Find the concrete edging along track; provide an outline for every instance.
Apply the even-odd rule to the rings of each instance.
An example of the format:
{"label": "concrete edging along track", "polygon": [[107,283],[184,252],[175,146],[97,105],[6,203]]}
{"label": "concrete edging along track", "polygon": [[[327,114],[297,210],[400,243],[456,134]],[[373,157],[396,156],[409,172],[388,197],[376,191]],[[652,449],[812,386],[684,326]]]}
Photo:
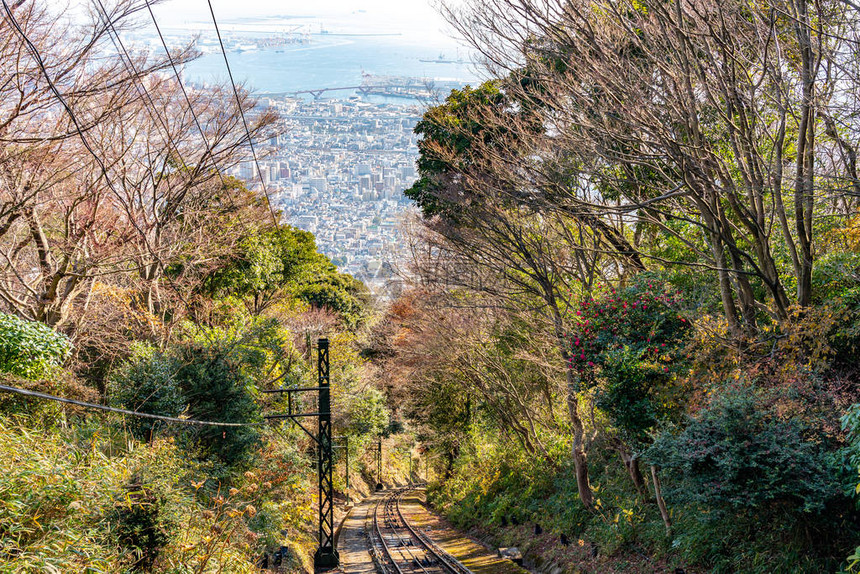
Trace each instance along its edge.
{"label": "concrete edging along track", "polygon": [[333,536],[333,543],[336,550],[338,547],[340,536],[344,526],[347,520],[352,514],[356,505],[348,507],[344,516],[340,520],[336,529]]}

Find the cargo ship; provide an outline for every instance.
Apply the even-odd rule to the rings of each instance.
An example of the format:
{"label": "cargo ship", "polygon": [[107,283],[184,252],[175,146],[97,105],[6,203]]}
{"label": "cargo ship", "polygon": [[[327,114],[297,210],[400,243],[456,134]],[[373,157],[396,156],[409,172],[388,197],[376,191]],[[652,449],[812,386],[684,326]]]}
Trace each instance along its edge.
{"label": "cargo ship", "polygon": [[448,64],[456,64],[460,65],[468,63],[460,57],[458,53],[457,59],[447,59],[444,53],[440,53],[438,59],[419,59],[419,61],[425,63]]}

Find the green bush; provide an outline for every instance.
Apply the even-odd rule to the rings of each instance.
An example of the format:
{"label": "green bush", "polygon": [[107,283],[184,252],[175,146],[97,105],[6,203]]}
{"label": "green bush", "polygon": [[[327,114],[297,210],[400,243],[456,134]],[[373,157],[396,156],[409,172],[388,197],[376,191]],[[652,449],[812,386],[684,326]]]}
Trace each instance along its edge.
{"label": "green bush", "polygon": [[210,461],[223,471],[239,470],[249,463],[253,452],[260,444],[259,429],[252,424],[263,421],[256,398],[257,381],[270,375],[278,365],[281,340],[273,332],[273,322],[258,321],[226,330],[209,330],[193,340],[176,343],[164,351],[141,345],[135,346],[131,357],[111,374],[109,389],[114,403],[126,409],[159,415],[225,423],[247,423],[251,425],[237,427],[182,425],[129,416],[123,424],[139,439],[151,440],[155,431],[162,428],[177,439],[193,456]]}
{"label": "green bush", "polygon": [[14,316],[0,313],[0,371],[31,379],[46,376],[54,369],[60,366],[70,353],[71,343],[65,335],[56,332],[43,323],[26,321]]}
{"label": "green bush", "polygon": [[[235,423],[255,423],[261,421],[260,410],[252,393],[254,382],[242,369],[240,364],[231,355],[231,347],[217,344],[205,345],[196,343],[184,346],[177,351],[179,364],[175,377],[187,405],[185,412],[191,419]],[[249,426],[237,427],[195,426],[186,431],[186,435],[201,455],[226,467],[241,467],[249,462],[252,451],[259,446],[260,438],[258,428]]]}
{"label": "green bush", "polygon": [[[113,403],[125,409],[140,412],[175,417],[182,413],[186,404],[181,390],[177,385],[175,373],[178,367],[176,359],[148,345],[134,344],[130,358],[111,373],[108,388]],[[164,423],[156,420],[134,417],[128,417],[124,424],[138,439],[151,440],[156,430],[162,428]]]}
{"label": "green bush", "polygon": [[821,572],[826,565],[835,570],[847,547],[845,539],[857,531],[852,519],[853,505],[845,495],[846,476],[845,453],[797,414],[789,414],[779,408],[779,402],[750,389],[728,387],[678,433],[663,432],[644,456],[662,468],[665,478],[664,493],[677,518],[674,546],[686,560],[711,567],[712,572]]}
{"label": "green bush", "polygon": [[804,514],[821,512],[831,502],[841,497],[844,483],[844,474],[840,456],[805,423],[797,417],[780,413],[749,389],[729,388],[702,411],[679,434],[663,433],[647,453],[647,458],[667,471],[672,478],[666,488],[667,497],[678,503],[700,505],[712,512],[745,510],[757,507],[763,511],[770,506],[782,506]]}

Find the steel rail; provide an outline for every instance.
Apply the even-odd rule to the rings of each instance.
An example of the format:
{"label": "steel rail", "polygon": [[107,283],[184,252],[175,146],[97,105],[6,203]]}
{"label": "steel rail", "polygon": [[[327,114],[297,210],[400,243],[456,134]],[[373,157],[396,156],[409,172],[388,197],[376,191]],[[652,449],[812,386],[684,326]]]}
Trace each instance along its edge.
{"label": "steel rail", "polygon": [[395,495],[395,505],[397,513],[401,522],[415,539],[431,554],[436,558],[438,563],[445,569],[454,574],[475,574],[459,561],[447,552],[427,535],[417,530],[405,519],[400,508],[400,500],[405,493],[412,488],[408,488]]}
{"label": "steel rail", "polygon": [[[391,496],[386,499],[385,512],[386,516],[385,518],[390,528],[395,534],[400,544],[397,548],[401,556],[405,558],[403,551],[403,547],[409,555],[408,559],[411,559],[411,565],[413,569],[417,569],[426,574],[432,574],[412,551],[414,537],[410,533],[408,537],[408,545],[398,530],[401,530],[399,523],[402,523],[408,529],[400,514],[394,512],[398,509],[397,502],[398,498],[404,491],[398,491],[401,493],[396,492]],[[423,551],[426,559],[427,555],[426,550],[422,548]],[[418,541],[420,546],[420,539]]]}
{"label": "steel rail", "polygon": [[383,499],[379,499],[374,507],[373,518],[374,527],[376,535],[380,542],[385,556],[393,567],[397,574],[403,574],[403,570],[398,565],[392,554],[390,549],[387,544],[379,526],[378,513],[379,506]]}
{"label": "steel rail", "polygon": [[[409,565],[411,570],[417,570],[426,574],[432,574],[423,565],[415,554],[411,550],[412,546],[413,536],[409,535],[409,544],[407,544],[402,535],[398,531],[397,516],[393,508],[398,494],[396,492],[384,498],[383,515],[383,521],[387,529],[391,531],[398,542],[397,550],[401,556]],[[384,537],[378,527],[378,518],[375,512],[375,517],[377,521],[377,530],[388,558],[398,572],[403,572],[393,555],[391,549],[387,544]]]}
{"label": "steel rail", "polygon": [[[373,513],[373,532],[379,540],[385,562],[378,564],[385,573],[390,564],[397,574],[404,574],[405,571],[431,574],[440,570],[447,573],[449,569],[437,557],[412,531],[402,518],[402,513],[399,512],[398,499],[403,492],[397,491],[376,502]],[[400,544],[395,548],[400,555],[400,564],[394,555],[394,551],[386,539],[380,524],[379,509],[381,504],[383,508],[382,522],[386,531],[387,529]],[[427,568],[413,550],[415,547],[423,553],[423,558],[434,560]],[[404,539],[403,530],[407,533],[408,537]],[[405,561],[406,567],[401,566]],[[375,544],[371,545],[376,548]]]}
{"label": "steel rail", "polygon": [[378,501],[372,513],[368,512],[365,517],[365,532],[367,533],[368,545],[368,551],[372,558],[374,563],[382,574],[389,574],[389,570],[383,562],[384,557],[382,557],[376,542],[378,534],[375,530],[376,524],[376,511],[379,505]]}
{"label": "steel rail", "polygon": [[[407,571],[416,571],[428,574],[435,571],[441,571],[451,574],[473,574],[468,568],[448,553],[429,537],[412,526],[406,519],[400,506],[403,496],[415,487],[407,487],[378,500],[373,511],[373,525],[376,537],[383,551],[383,557],[388,564],[380,565],[385,571],[390,564],[397,574],[404,574],[404,569],[395,557],[393,548],[389,544],[380,525],[380,508],[382,504],[382,520],[385,531],[390,531],[399,544],[396,548],[401,558],[409,561]],[[426,558],[430,558],[433,562],[429,570],[421,562],[411,548],[418,547]],[[404,529],[408,533],[409,543],[400,532]]]}

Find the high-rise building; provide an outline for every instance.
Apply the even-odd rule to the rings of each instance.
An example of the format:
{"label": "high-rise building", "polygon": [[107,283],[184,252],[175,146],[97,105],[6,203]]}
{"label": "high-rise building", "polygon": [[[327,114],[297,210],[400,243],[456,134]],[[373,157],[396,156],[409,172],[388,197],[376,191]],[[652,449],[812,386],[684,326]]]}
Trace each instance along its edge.
{"label": "high-rise building", "polygon": [[372,169],[370,163],[358,163],[355,169],[355,175],[358,176],[368,175],[372,173]]}

